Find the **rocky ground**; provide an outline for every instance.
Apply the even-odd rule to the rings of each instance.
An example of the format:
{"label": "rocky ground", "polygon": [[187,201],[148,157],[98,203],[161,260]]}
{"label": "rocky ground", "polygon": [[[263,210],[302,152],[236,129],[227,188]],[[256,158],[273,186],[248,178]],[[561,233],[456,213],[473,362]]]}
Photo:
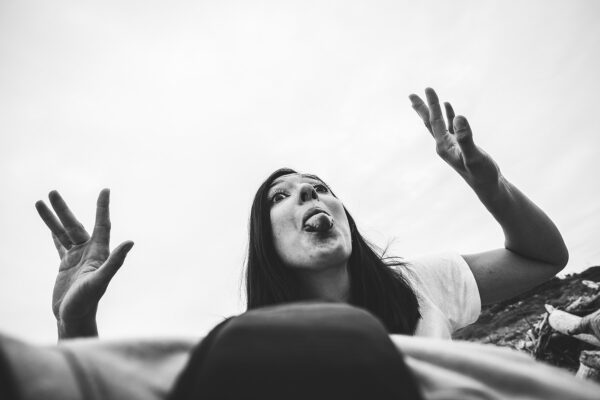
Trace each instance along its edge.
{"label": "rocky ground", "polygon": [[581,316],[586,315],[600,308],[600,288],[594,283],[600,283],[600,266],[595,266],[577,274],[569,275],[564,278],[554,278],[518,297],[504,302],[483,307],[481,315],[477,322],[455,333],[454,338],[456,339],[488,343],[514,348],[532,355],[539,360],[575,372],[579,365],[579,355],[582,350],[600,350],[573,338],[553,331],[546,321],[547,315],[544,305],[549,304],[559,309]]}

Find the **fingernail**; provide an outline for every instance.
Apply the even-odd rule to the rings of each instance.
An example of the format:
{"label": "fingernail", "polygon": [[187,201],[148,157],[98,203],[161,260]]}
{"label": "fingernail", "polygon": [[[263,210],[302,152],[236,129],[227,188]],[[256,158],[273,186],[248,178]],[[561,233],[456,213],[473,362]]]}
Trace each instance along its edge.
{"label": "fingernail", "polygon": [[467,122],[465,118],[461,116],[457,116],[454,120],[455,126],[457,129],[463,129],[467,127]]}

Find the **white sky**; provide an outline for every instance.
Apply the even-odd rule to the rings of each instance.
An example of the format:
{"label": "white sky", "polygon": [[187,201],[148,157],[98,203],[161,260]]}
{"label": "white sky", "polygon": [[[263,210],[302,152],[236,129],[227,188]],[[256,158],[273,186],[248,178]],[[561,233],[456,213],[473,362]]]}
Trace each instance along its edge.
{"label": "white sky", "polygon": [[242,310],[241,273],[246,247],[249,210],[255,190],[272,170],[284,166],[320,175],[344,202],[366,236],[383,246],[393,238],[395,254],[405,256],[449,250],[467,254],[503,246],[501,229],[458,176],[436,156],[432,139],[410,106],[408,95],[431,86],[471,122],[476,142],[496,159],[506,177],[544,209],[560,228],[572,254],[567,273],[600,263],[599,134],[597,124],[600,60],[600,3],[596,1],[325,1],[271,2],[48,1],[6,0],[0,3],[0,204],[0,331],[37,342],[51,343],[57,337],[49,303],[58,261],[49,233],[34,210],[34,202],[57,188],[83,223],[92,228],[96,196],[102,187],[112,188],[113,246],[129,238],[136,244],[99,305],[98,324],[103,338],[201,334],[223,317]]}

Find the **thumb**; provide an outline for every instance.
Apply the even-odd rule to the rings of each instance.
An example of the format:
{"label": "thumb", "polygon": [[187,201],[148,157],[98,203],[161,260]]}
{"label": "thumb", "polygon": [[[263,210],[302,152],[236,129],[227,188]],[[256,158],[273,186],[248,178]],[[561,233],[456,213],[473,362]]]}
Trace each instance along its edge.
{"label": "thumb", "polygon": [[106,260],[98,269],[94,275],[97,284],[106,287],[112,278],[123,264],[128,253],[135,243],[131,241],[125,241],[115,248],[110,254]]}
{"label": "thumb", "polygon": [[455,117],[453,123],[455,136],[461,150],[465,158],[468,159],[475,155],[477,149],[474,143],[471,129],[467,120],[464,116],[459,115]]}

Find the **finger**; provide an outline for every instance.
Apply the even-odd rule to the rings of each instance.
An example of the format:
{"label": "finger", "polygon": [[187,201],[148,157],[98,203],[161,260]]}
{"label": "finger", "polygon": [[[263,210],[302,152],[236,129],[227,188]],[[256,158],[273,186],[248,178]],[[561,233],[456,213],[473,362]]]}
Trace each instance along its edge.
{"label": "finger", "polygon": [[477,153],[477,149],[473,141],[471,129],[467,120],[464,116],[458,116],[454,117],[454,130],[456,139],[465,158],[468,159],[472,157]]}
{"label": "finger", "polygon": [[66,252],[66,249],[65,249],[56,235],[52,234],[53,241],[57,250],[59,254],[60,259],[62,260]]}
{"label": "finger", "polygon": [[96,283],[104,287],[107,286],[110,281],[122,265],[126,256],[135,243],[131,241],[127,241],[122,243],[112,251],[107,259],[99,268],[96,272],[95,277],[98,281]]}
{"label": "finger", "polygon": [[433,136],[433,133],[429,119],[429,110],[427,106],[421,99],[418,95],[412,94],[408,97],[411,101],[413,109],[414,109],[423,121],[429,131]]}
{"label": "finger", "polygon": [[90,239],[89,235],[82,225],[75,217],[63,199],[58,192],[54,190],[49,193],[49,198],[52,206],[63,225],[67,233],[73,244],[77,245],[85,242]]}
{"label": "finger", "polygon": [[425,91],[428,105],[429,109],[429,116],[433,134],[436,139],[443,139],[447,134],[446,126],[441,109],[439,102],[438,96],[432,88],[426,88]]}
{"label": "finger", "polygon": [[46,225],[57,239],[61,243],[64,248],[69,249],[73,244],[59,220],[56,217],[52,211],[48,208],[44,202],[40,200],[35,203],[36,210]]}
{"label": "finger", "polygon": [[110,232],[111,226],[109,210],[110,193],[110,189],[103,189],[100,193],[97,202],[95,225],[92,236],[93,240],[108,246],[110,239]]}
{"label": "finger", "polygon": [[450,133],[454,134],[455,132],[454,133],[453,121],[455,117],[455,114],[453,109],[450,103],[446,102],[444,104],[445,108],[448,125],[448,130],[449,128]]}

